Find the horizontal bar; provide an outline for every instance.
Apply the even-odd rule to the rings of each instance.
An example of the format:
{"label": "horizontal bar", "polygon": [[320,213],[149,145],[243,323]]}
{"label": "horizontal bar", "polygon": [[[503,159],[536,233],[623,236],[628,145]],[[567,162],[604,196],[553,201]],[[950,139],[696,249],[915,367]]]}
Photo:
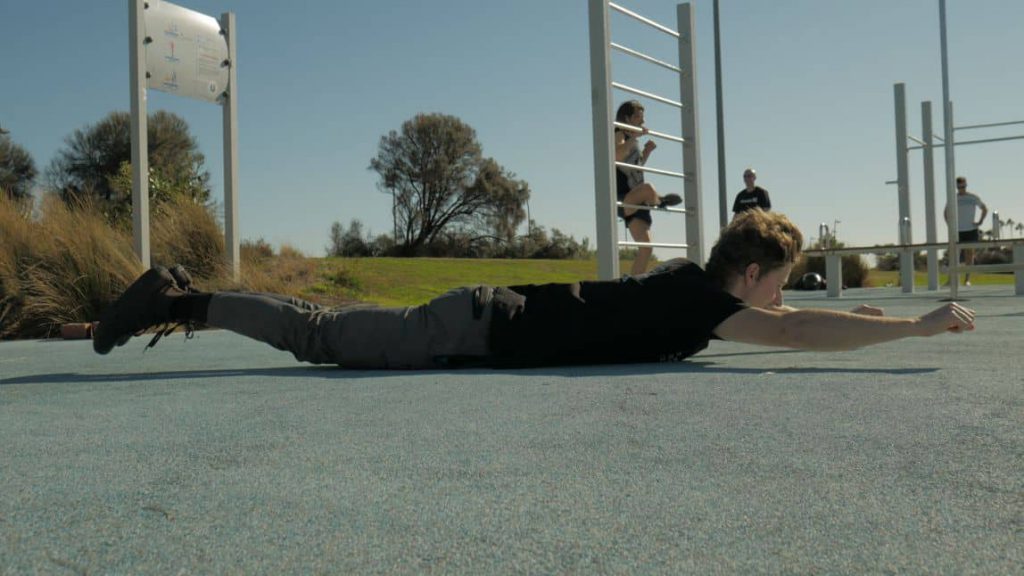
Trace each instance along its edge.
{"label": "horizontal bar", "polygon": [[683,249],[690,248],[688,244],[657,243],[652,242],[648,243],[644,242],[624,241],[619,241],[618,246],[637,247],[651,247],[674,248]]}
{"label": "horizontal bar", "polygon": [[[995,138],[961,141],[954,142],[954,146],[985,143],[994,142],[1024,139],[1024,135],[1017,135],[1019,136],[1014,136]],[[908,150],[923,149],[926,146],[913,146],[908,148]],[[945,147],[945,144],[934,144],[930,147],[937,148]]]}
{"label": "horizontal bar", "polygon": [[983,128],[1000,126],[1013,125],[1024,124],[1024,121],[1010,121],[1008,122],[1003,122],[983,124],[971,125],[962,126],[954,127],[954,130],[963,130]]}
{"label": "horizontal bar", "polygon": [[932,137],[940,141],[944,141],[944,137],[941,136],[933,133]]}
{"label": "horizontal bar", "polygon": [[679,38],[680,34],[676,31],[662,25],[650,19],[633,12],[614,3],[609,2],[608,7],[637,20],[674,37]]}
{"label": "horizontal bar", "polygon": [[629,169],[633,169],[657,174],[681,178],[688,178],[688,176],[684,173],[651,168],[644,166],[620,162],[615,162],[615,166]]}
{"label": "horizontal bar", "polygon": [[[807,250],[802,253],[811,256],[890,253],[908,251],[919,251],[929,249],[942,249],[950,247],[948,242],[941,243],[879,246],[863,247],[849,247],[830,249],[819,249]],[[981,249],[1024,244],[1024,238],[987,241],[956,243],[958,249],[968,248],[973,249]]]}
{"label": "horizontal bar", "polygon": [[[648,130],[647,135],[656,137],[683,144],[687,143],[685,139],[675,136],[654,131]],[[634,132],[642,133],[642,129],[636,126],[624,123],[614,122],[614,126],[620,128]]]}
{"label": "horizontal bar", "polygon": [[616,43],[610,41],[610,46],[615,49],[643,60],[665,68],[677,73],[682,73],[682,69],[674,65],[657,59],[637,51]]}
{"label": "horizontal bar", "polygon": [[[961,272],[1011,272],[1020,270],[1024,270],[1024,263],[1006,263],[1004,264],[961,265],[958,266],[958,270]],[[948,273],[948,267],[939,267],[939,273]]]}
{"label": "horizontal bar", "polygon": [[615,82],[611,82],[611,86],[618,89],[645,97],[670,105],[680,108],[683,108],[682,103],[665,98],[648,92],[643,91]]}
{"label": "horizontal bar", "polygon": [[927,145],[924,141],[913,136],[907,134],[907,138],[923,146]]}
{"label": "horizontal bar", "polygon": [[687,210],[682,208],[664,207],[664,208],[656,206],[627,204],[620,201],[616,203],[616,206],[624,208],[631,208],[641,210],[652,210],[685,214]]}

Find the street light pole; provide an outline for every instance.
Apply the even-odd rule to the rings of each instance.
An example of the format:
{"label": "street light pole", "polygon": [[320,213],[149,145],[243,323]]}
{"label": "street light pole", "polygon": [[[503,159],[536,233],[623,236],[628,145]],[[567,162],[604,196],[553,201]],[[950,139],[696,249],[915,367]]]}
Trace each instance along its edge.
{"label": "street light pole", "polygon": [[723,96],[719,16],[719,0],[714,0],[713,9],[715,68],[716,102],[717,137],[718,175],[719,199],[719,210],[720,228],[724,228],[728,223],[728,195],[726,187],[726,169]]}

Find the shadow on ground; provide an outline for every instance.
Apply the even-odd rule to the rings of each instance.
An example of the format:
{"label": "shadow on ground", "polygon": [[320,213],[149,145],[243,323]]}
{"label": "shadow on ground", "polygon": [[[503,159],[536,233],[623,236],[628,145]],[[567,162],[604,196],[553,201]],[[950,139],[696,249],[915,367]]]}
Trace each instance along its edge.
{"label": "shadow on ground", "polygon": [[[770,369],[719,366],[712,362],[695,361],[668,365],[664,364],[613,365],[603,366],[578,366],[508,370],[490,370],[478,369],[443,371],[415,371],[408,374],[458,374],[462,375],[485,374],[511,374],[527,376],[545,375],[578,377],[693,373],[716,374],[762,374],[766,373],[819,375],[824,374],[867,374],[912,375],[936,372],[937,368],[866,368],[798,367]],[[379,377],[404,373],[392,370],[349,370],[337,367],[311,366],[240,369],[215,369],[130,373],[84,374],[72,372],[59,372],[0,379],[0,385],[117,382],[141,382],[185,379],[189,380],[219,378],[261,377],[308,379],[313,378],[344,380]],[[721,354],[712,356],[736,356],[739,354]],[[756,352],[751,354],[760,354],[769,352]]]}

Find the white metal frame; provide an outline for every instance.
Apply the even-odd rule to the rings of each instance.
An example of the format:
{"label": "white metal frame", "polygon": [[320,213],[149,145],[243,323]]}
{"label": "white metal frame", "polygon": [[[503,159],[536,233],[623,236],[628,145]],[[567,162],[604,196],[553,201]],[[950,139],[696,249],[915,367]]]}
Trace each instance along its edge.
{"label": "white metal frame", "polygon": [[[146,33],[145,12],[149,7],[147,0],[128,0],[129,16],[129,65],[131,108],[131,157],[133,173],[132,188],[133,247],[141,265],[145,268],[151,265],[149,214],[149,177],[146,92],[147,76],[145,51],[150,39]],[[221,101],[223,114],[225,250],[227,263],[235,280],[239,277],[240,252],[238,222],[238,148],[237,113],[236,30],[234,13],[222,13],[219,23],[227,44],[228,60],[222,64],[228,68],[229,80]]]}
{"label": "white metal frame", "polygon": [[[597,226],[598,276],[602,279],[611,279],[619,276],[618,248],[622,246],[685,249],[690,260],[703,265],[703,253],[699,136],[696,83],[695,26],[692,7],[689,3],[677,4],[677,31],[607,0],[589,0],[589,11],[595,178],[595,201]],[[612,109],[612,89],[629,93],[680,109],[682,137],[653,131],[647,135],[682,144],[684,172],[657,169],[615,161],[613,127],[628,129],[636,127],[614,121]],[[618,202],[614,193],[616,166],[683,179],[684,209],[626,205]],[[616,226],[618,206],[685,214],[686,244],[619,241]],[[610,41],[609,10],[614,10],[675,38],[678,42],[679,66],[668,63],[617,43]],[[679,74],[681,101],[677,101],[611,80],[611,49]]]}
{"label": "white metal frame", "polygon": [[[947,155],[947,164],[954,164],[949,159],[953,149],[957,146],[1024,139],[1024,135],[956,141],[951,138],[943,138],[933,133],[931,101],[921,102],[921,114],[922,138],[917,138],[906,133],[905,92],[902,82],[894,85],[895,106],[896,110],[897,182],[900,192],[900,223],[909,222],[909,174],[907,163],[910,151],[921,150],[923,155],[923,183],[924,189],[927,238],[925,246],[928,253],[928,291],[939,290],[939,271],[937,250],[942,246],[937,243],[937,209],[935,199],[934,152],[935,148],[943,148]],[[950,299],[958,298],[959,273],[973,270],[959,264],[959,252],[965,245],[961,244],[956,226],[949,223],[956,222],[958,209],[955,191],[951,198],[947,192],[947,204],[949,208],[948,241],[945,247],[952,256],[948,271],[953,279],[950,283]],[[909,247],[914,245],[909,226],[901,226],[899,242],[902,292],[913,292],[913,250]],[[1022,124],[1024,121],[1010,121],[960,126],[951,126],[950,132]],[[952,103],[947,103],[947,118],[952,123]],[[909,146],[908,141],[917,143]]]}

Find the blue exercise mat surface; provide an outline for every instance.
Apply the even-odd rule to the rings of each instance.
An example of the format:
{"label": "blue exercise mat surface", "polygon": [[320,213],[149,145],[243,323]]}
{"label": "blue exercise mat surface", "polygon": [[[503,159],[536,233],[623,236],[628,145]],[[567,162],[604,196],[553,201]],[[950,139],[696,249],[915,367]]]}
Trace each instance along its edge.
{"label": "blue exercise mat surface", "polygon": [[[85,341],[0,342],[0,574],[51,573],[217,574],[346,573],[848,573],[1011,574],[1024,567],[1024,300],[1005,287],[967,287],[960,293],[979,314],[975,333],[906,340],[852,352],[806,353],[719,342],[685,363],[570,367],[514,371],[372,372],[306,365],[266,345],[223,331],[202,331],[190,342],[177,333],[145,353],[143,336],[101,358]],[[787,293],[788,304],[849,309],[861,302],[881,305],[892,315],[917,315],[938,306],[942,293],[900,294],[891,289],[850,290],[838,302],[818,293]]]}

